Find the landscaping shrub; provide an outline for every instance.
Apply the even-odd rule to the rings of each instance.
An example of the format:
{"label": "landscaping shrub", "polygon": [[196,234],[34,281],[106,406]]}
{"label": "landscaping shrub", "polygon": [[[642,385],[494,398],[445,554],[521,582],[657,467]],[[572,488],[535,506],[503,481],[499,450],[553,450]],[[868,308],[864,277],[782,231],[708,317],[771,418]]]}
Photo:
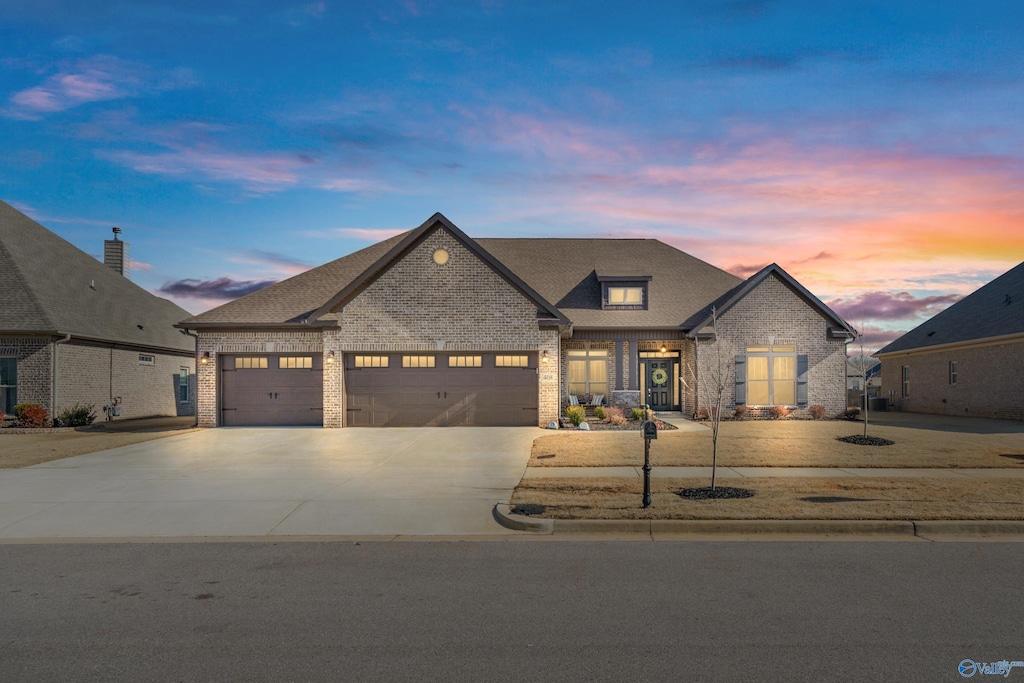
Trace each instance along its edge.
{"label": "landscaping shrub", "polygon": [[574,426],[578,426],[585,421],[586,411],[584,406],[568,406],[566,409],[566,415]]}
{"label": "landscaping shrub", "polygon": [[[28,428],[40,428],[45,426],[48,415],[45,408],[36,404],[21,404],[15,408],[18,420],[20,426]],[[17,411],[20,406],[20,412]]]}
{"label": "landscaping shrub", "polygon": [[858,418],[860,414],[860,408],[854,407],[849,407],[844,410],[842,417],[849,420],[853,420]]}
{"label": "landscaping shrub", "polygon": [[77,404],[64,410],[59,416],[56,421],[62,426],[69,427],[76,427],[89,425],[96,419],[95,408],[94,404],[84,405]]}
{"label": "landscaping shrub", "polygon": [[784,418],[788,416],[790,411],[789,411],[788,407],[779,405],[781,406],[771,406],[769,410],[772,419],[779,419]]}
{"label": "landscaping shrub", "polygon": [[32,407],[42,407],[38,404],[32,403],[20,403],[13,406],[14,414],[16,418],[20,418],[22,411],[27,408]]}
{"label": "landscaping shrub", "polygon": [[809,411],[811,416],[814,420],[823,420],[826,414],[826,410],[824,406],[816,404],[809,407]]}
{"label": "landscaping shrub", "polygon": [[639,407],[633,407],[631,410],[631,420],[646,420],[646,414],[644,409]]}
{"label": "landscaping shrub", "polygon": [[621,426],[621,425],[625,425],[628,421],[624,414],[622,409],[617,407],[609,407],[603,411],[610,424]]}
{"label": "landscaping shrub", "polygon": [[594,410],[595,416],[598,419],[602,421],[606,419],[606,414],[604,408],[600,406],[596,406]]}
{"label": "landscaping shrub", "polygon": [[739,405],[735,407],[733,417],[737,419],[742,419],[746,417],[750,411],[749,407],[745,405]]}

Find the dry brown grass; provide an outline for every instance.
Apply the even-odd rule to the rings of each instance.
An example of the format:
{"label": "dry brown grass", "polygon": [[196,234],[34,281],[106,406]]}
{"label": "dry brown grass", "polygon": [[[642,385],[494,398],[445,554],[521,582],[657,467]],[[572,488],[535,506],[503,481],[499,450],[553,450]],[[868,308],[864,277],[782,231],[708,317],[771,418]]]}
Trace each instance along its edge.
{"label": "dry brown grass", "polygon": [[[1024,435],[1017,433],[981,434],[952,432],[889,426],[871,426],[868,434],[893,440],[895,445],[881,447],[861,446],[836,441],[836,437],[861,433],[862,424],[843,421],[780,420],[722,422],[717,463],[722,466],[825,467],[969,468],[1024,467],[1019,459],[1000,457],[1005,454],[1024,455]],[[584,432],[566,431],[538,438],[534,443],[530,467],[571,466],[634,466],[643,463],[643,441],[637,432]],[[709,466],[711,462],[711,430],[697,432],[683,431],[661,432],[651,446],[652,466]]]}
{"label": "dry brown grass", "polygon": [[[562,519],[754,519],[915,520],[958,519],[1024,520],[1024,481],[1009,479],[845,479],[840,481],[806,478],[756,478],[729,480],[726,485],[746,488],[756,492],[753,498],[733,500],[684,500],[674,492],[685,487],[708,486],[708,479],[653,479],[652,484],[652,508],[641,509],[642,480],[637,479],[524,479],[514,493],[511,503],[540,505],[546,507],[539,516]],[[843,497],[855,501],[815,503],[803,499],[812,497]]]}
{"label": "dry brown grass", "polygon": [[8,434],[0,435],[0,469],[25,467],[58,459],[90,453],[193,431],[189,429],[170,429],[162,431],[130,432],[84,432],[70,431],[55,433],[27,434]]}

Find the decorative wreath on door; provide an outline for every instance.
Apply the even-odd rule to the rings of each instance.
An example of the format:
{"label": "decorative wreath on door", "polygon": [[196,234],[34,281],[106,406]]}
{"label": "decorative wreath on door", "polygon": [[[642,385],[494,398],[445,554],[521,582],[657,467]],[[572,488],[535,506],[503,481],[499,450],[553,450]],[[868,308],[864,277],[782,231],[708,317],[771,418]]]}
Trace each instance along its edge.
{"label": "decorative wreath on door", "polygon": [[651,374],[651,379],[653,384],[660,385],[665,384],[668,378],[667,370],[660,368],[654,370]]}

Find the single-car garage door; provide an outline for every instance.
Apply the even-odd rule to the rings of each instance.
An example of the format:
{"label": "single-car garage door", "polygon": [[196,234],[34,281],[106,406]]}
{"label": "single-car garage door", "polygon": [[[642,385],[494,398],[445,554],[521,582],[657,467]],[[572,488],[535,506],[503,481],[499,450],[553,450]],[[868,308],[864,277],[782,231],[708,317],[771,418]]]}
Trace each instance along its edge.
{"label": "single-car garage door", "polygon": [[499,353],[437,354],[345,354],[346,426],[537,426],[538,416],[537,353]]}
{"label": "single-car garage door", "polygon": [[245,354],[221,356],[221,426],[285,425],[323,425],[323,375],[321,354],[292,354],[288,355]]}

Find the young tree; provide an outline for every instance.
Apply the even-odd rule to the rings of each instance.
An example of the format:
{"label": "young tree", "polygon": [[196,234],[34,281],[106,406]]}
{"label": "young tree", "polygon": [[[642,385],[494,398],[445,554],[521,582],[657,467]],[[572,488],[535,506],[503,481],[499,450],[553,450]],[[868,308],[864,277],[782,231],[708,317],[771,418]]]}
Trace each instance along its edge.
{"label": "young tree", "polygon": [[868,391],[868,382],[871,371],[878,361],[865,353],[863,337],[861,333],[858,337],[859,355],[849,358],[850,363],[857,372],[861,382],[862,388],[861,399],[863,419],[863,436],[868,437],[869,410]]}
{"label": "young tree", "polygon": [[712,431],[712,465],[711,490],[716,489],[717,459],[717,447],[727,388],[734,384],[735,370],[733,354],[726,347],[717,336],[717,311],[712,307],[712,326],[714,330],[710,341],[702,345],[698,342],[697,359],[706,354],[705,362],[701,365],[699,382],[693,367],[690,368],[691,380],[694,386],[694,392],[697,402],[697,411],[706,410]]}

